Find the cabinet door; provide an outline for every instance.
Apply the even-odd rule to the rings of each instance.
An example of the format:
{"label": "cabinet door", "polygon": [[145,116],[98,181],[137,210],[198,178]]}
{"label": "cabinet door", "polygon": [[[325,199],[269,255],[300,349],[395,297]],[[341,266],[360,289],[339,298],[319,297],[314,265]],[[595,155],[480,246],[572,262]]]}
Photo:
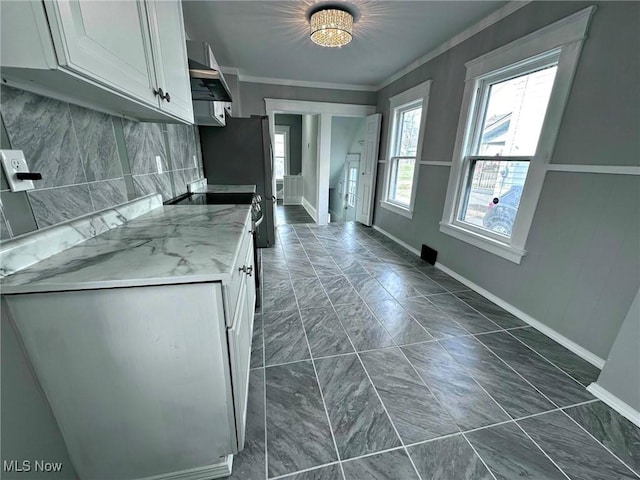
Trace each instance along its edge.
{"label": "cabinet door", "polygon": [[225,126],[226,124],[226,118],[225,107],[224,109],[225,102],[221,102],[215,101],[217,102],[213,102],[213,114],[216,119],[220,124],[221,126]]}
{"label": "cabinet door", "polygon": [[155,78],[152,60],[146,9],[144,3],[125,0],[113,1],[61,0],[47,0],[45,5],[58,60],[61,66],[80,75],[133,98],[143,103],[157,107],[160,102],[154,94]]}
{"label": "cabinet door", "polygon": [[182,9],[180,0],[155,0],[147,2],[151,32],[153,56],[158,84],[170,99],[161,101],[160,105],[161,109],[189,123],[194,123],[191,92]]}

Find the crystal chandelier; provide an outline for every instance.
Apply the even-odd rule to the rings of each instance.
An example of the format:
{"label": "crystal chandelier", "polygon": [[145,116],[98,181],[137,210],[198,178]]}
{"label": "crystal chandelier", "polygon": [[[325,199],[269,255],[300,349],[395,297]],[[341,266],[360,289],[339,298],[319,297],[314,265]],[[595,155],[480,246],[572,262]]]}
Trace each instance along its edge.
{"label": "crystal chandelier", "polygon": [[349,43],[352,39],[353,16],[349,11],[333,8],[328,8],[319,10],[312,14],[309,20],[310,26],[310,37],[313,42],[324,47],[340,47]]}

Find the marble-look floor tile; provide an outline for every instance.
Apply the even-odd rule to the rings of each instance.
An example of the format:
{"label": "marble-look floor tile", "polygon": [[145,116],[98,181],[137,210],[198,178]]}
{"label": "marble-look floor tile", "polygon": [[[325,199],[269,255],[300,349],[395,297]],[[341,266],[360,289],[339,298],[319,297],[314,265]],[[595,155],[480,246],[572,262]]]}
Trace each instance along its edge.
{"label": "marble-look floor tile", "polygon": [[473,337],[461,337],[459,338],[441,340],[440,342],[445,348],[498,403],[514,418],[522,417],[557,408],[534,388]]}
{"label": "marble-look floor tile", "polygon": [[270,283],[275,281],[288,280],[290,279],[289,270],[285,261],[280,261],[278,262],[266,260],[263,256],[263,276],[264,282]]}
{"label": "marble-look floor tile", "polygon": [[400,446],[401,444],[387,415],[357,356],[352,354],[321,359],[315,361],[318,376],[340,456],[343,460]]}
{"label": "marble-look floor tile", "polygon": [[313,267],[317,275],[321,277],[327,277],[339,275],[343,273],[336,264],[328,257],[321,262],[315,261],[311,261]]}
{"label": "marble-look floor tile", "polygon": [[254,325],[252,335],[250,368],[256,368],[263,367],[263,325],[262,314],[256,314],[254,317]]}
{"label": "marble-look floor tile", "polygon": [[360,297],[349,281],[343,274],[339,276],[325,277],[321,277],[320,280],[330,300],[333,305],[343,305],[347,304],[360,303],[361,301]]}
{"label": "marble-look floor tile", "polygon": [[346,276],[352,285],[362,298],[364,301],[377,301],[385,299],[393,299],[393,298],[376,279],[369,275],[351,275]]}
{"label": "marble-look floor tile", "polygon": [[88,184],[84,184],[40,190],[32,190],[27,193],[33,214],[39,229],[75,218],[79,216],[93,212],[94,209],[89,190]]}
{"label": "marble-look floor tile", "polygon": [[298,278],[313,277],[317,277],[316,272],[313,267],[311,263],[308,259],[298,258],[293,258],[287,257],[287,266],[289,270],[290,275],[292,279]]}
{"label": "marble-look floor tile", "polygon": [[448,291],[452,293],[468,290],[470,289],[465,285],[438,269],[429,265],[428,267],[422,267],[420,268],[426,275]]}
{"label": "marble-look floor tile", "polygon": [[297,311],[289,311],[285,312],[263,313],[264,351],[264,359],[266,366],[302,360],[310,358],[307,342],[301,320]]}
{"label": "marble-look floor tile", "polygon": [[127,202],[127,195],[125,182],[123,178],[101,181],[88,184],[92,200],[96,211],[108,208]]}
{"label": "marble-look floor tile", "polygon": [[262,306],[263,312],[282,311],[297,311],[298,307],[294,293],[292,282],[290,280],[272,281],[265,279],[265,282],[263,286],[263,293],[264,297]]}
{"label": "marble-look floor tile", "polygon": [[295,294],[300,308],[311,308],[322,307],[331,305],[322,285],[317,277],[313,277],[309,278],[300,278],[293,282]]}
{"label": "marble-look floor tile", "polygon": [[342,305],[335,306],[337,315],[348,334],[354,346],[358,351],[375,349],[393,346],[394,344],[393,340],[385,329],[369,310],[363,302],[358,304]]}
{"label": "marble-look floor tile", "polygon": [[480,333],[500,330],[501,328],[490,320],[477,312],[460,300],[452,294],[431,295],[427,299],[438,308],[445,312],[454,319],[470,333]]}
{"label": "marble-look floor tile", "polygon": [[86,174],[88,182],[117,178],[123,175],[121,164],[118,154],[114,129],[111,116],[91,110],[70,104],[69,108],[75,132],[84,164]]}
{"label": "marble-look floor tile", "polygon": [[163,171],[166,172],[170,170],[165,147],[165,142],[162,125],[154,123],[130,121],[131,120],[122,120],[123,124],[124,138],[131,171],[134,176],[142,174],[158,173],[158,167],[156,157],[160,157]]}
{"label": "marble-look floor tile", "polygon": [[467,437],[480,456],[485,462],[497,480],[512,480],[520,478],[547,480],[567,480],[563,473],[536,446],[522,431],[515,423],[509,423],[466,433]]}
{"label": "marble-look floor tile", "polygon": [[550,399],[559,406],[567,406],[590,400],[594,398],[585,388],[563,372],[545,360],[506,332],[499,332],[485,335],[477,335],[477,339],[491,350]]}
{"label": "marble-look floor tile", "polygon": [[264,396],[265,392],[264,373],[263,368],[250,371],[245,440],[244,450],[234,456],[232,475],[227,479],[232,480],[264,479],[266,475],[265,470],[265,413]]}
{"label": "marble-look floor tile", "polygon": [[337,456],[313,365],[310,361],[266,368],[266,405],[268,472],[269,476],[279,476],[337,461]]}
{"label": "marble-look floor tile", "polygon": [[399,449],[342,463],[346,480],[419,480],[411,461],[403,449]]}
{"label": "marble-look floor tile", "polygon": [[284,477],[283,479],[290,480],[342,480],[343,478],[342,472],[339,464],[334,464],[328,466]]}
{"label": "marble-look floor tile", "polygon": [[560,368],[571,375],[575,379],[586,387],[597,380],[600,373],[599,369],[548,337],[539,332],[531,327],[519,329],[510,332],[517,338]]}
{"label": "marble-look floor tile", "polygon": [[411,286],[411,284],[394,272],[387,272],[387,274],[375,277],[379,282],[396,300],[403,300],[403,299],[421,296],[419,292]]}
{"label": "marble-look floor tile", "polygon": [[430,342],[402,347],[403,352],[440,402],[448,411],[462,430],[468,430],[508,420],[508,416],[496,403],[451,356],[444,348],[435,342]]}
{"label": "marble-look floor tile", "polygon": [[442,287],[418,270],[411,268],[398,271],[398,274],[402,277],[416,290],[423,295],[431,295],[435,294],[446,293],[447,291]]}
{"label": "marble-look floor tile", "polygon": [[469,332],[463,328],[449,316],[437,308],[425,298],[420,297],[418,298],[407,299],[402,302],[403,308],[409,312],[415,320],[421,324],[433,337],[439,339],[469,335]]}
{"label": "marble-look floor tile", "polygon": [[[31,172],[38,172],[42,174],[42,180],[35,182],[35,189],[79,184],[87,181],[84,170],[80,151],[74,131],[68,104],[22,90],[2,85],[1,91],[2,101],[1,109],[3,122],[10,140],[11,148],[23,151],[28,165]],[[50,225],[58,222],[54,221],[46,224]]]}
{"label": "marble-look floor tile", "polygon": [[432,480],[493,480],[493,477],[462,435],[456,435],[450,437],[425,443],[407,448],[408,452],[422,478]]}
{"label": "marble-look floor tile", "polygon": [[325,307],[323,308],[301,309],[301,316],[306,332],[312,355],[315,358],[354,352],[353,348],[347,334],[341,324],[332,307]]}
{"label": "marble-look floor tile", "polygon": [[567,473],[570,478],[577,480],[588,480],[637,479],[638,477],[562,412],[558,411],[522,420],[518,422],[521,426],[558,465],[562,469]]}
{"label": "marble-look floor tile", "polygon": [[357,260],[351,255],[347,255],[342,254],[331,256],[340,269],[344,274],[349,275],[366,274],[367,272]]}
{"label": "marble-look floor tile", "polygon": [[456,292],[455,295],[469,305],[487,317],[502,328],[511,328],[525,326],[526,323],[487,299],[475,292],[470,290],[466,290],[468,291]]}
{"label": "marble-look floor tile", "polygon": [[448,413],[424,384],[411,365],[397,347],[382,350],[360,353],[362,360],[400,436],[405,444],[409,444],[431,439],[458,431],[458,427]]}
{"label": "marble-look floor tile", "polygon": [[602,402],[598,401],[591,403],[572,407],[565,410],[569,415],[591,434],[640,475],[640,428],[635,425]]}
{"label": "marble-look floor tile", "polygon": [[433,338],[409,313],[405,311],[397,301],[393,300],[383,300],[379,302],[367,302],[367,304],[373,312],[376,317],[383,325],[398,345],[403,345],[433,340]]}

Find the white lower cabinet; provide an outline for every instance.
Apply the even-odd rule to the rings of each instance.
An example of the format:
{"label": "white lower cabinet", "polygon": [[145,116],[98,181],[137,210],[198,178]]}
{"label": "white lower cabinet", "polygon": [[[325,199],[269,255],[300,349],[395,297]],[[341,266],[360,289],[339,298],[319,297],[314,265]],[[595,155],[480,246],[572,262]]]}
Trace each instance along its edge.
{"label": "white lower cabinet", "polygon": [[[18,331],[33,369],[50,405],[80,479],[116,478],[122,480],[219,478],[230,474],[231,455],[243,449],[244,443],[255,292],[252,239],[247,234],[249,241],[243,240],[235,269],[240,275],[234,278],[241,285],[233,289],[218,282],[38,293],[5,296],[12,321]],[[236,306],[231,320],[228,306],[231,302]],[[236,298],[227,298],[232,290]]]}
{"label": "white lower cabinet", "polygon": [[128,0],[106,1],[78,0],[46,0],[48,1],[0,2],[1,42],[0,62],[3,81],[21,88],[109,113],[126,115],[140,120],[193,122],[193,115],[181,0]]}

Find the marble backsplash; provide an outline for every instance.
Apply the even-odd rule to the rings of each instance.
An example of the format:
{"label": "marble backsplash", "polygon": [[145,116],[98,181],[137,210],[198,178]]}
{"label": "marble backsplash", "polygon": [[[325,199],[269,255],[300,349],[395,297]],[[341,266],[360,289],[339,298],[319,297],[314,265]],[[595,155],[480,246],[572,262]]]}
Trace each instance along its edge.
{"label": "marble backsplash", "polygon": [[31,171],[42,173],[43,180],[35,182],[35,189],[27,192],[10,192],[3,172],[0,181],[0,236],[5,239],[38,228],[42,228],[153,193],[160,193],[164,201],[186,192],[187,183],[202,177],[202,162],[196,128],[190,125],[143,123],[120,118],[3,85],[0,89],[0,114],[2,121],[2,148],[23,150]]}

